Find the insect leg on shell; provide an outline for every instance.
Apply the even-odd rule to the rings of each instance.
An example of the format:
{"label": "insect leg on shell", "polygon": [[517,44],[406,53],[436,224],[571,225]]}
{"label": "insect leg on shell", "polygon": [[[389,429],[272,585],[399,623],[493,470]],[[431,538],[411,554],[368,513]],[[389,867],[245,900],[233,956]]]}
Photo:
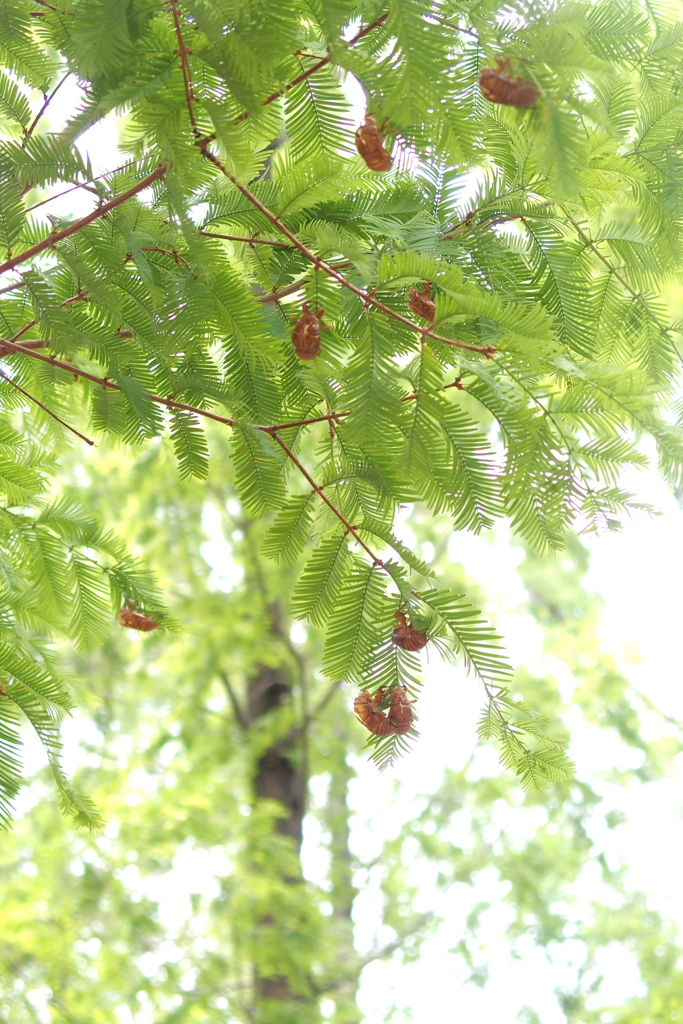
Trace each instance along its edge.
{"label": "insect leg on shell", "polygon": [[365,120],[358,128],[355,134],[356,147],[359,153],[370,169],[377,172],[385,172],[390,170],[393,164],[393,159],[390,153],[384,148],[382,131],[384,127],[378,128],[375,118],[372,114],[366,113]]}
{"label": "insect leg on shell", "polygon": [[141,612],[137,611],[136,604],[136,600],[126,600],[126,607],[119,610],[118,617],[118,621],[121,626],[145,632],[151,631],[158,628],[159,624],[155,620]]}
{"label": "insect leg on shell", "polygon": [[398,624],[394,629],[392,635],[392,640],[394,644],[405,650],[413,652],[420,650],[428,643],[428,637],[425,631],[415,629],[412,625],[408,623],[405,614],[398,610],[395,615]]}
{"label": "insect leg on shell", "polygon": [[326,328],[320,322],[324,314],[324,308],[316,314],[311,311],[305,302],[302,306],[302,314],[296,322],[292,332],[292,340],[296,354],[300,359],[308,361],[315,359],[321,352],[321,330]]}
{"label": "insect leg on shell", "polygon": [[486,67],[482,68],[479,78],[480,89],[485,99],[492,103],[513,106],[521,109],[531,107],[540,96],[540,92],[532,83],[520,76],[514,78],[510,59],[496,58],[496,68]]}
{"label": "insect leg on shell", "polygon": [[433,324],[436,310],[436,304],[431,298],[431,282],[424,282],[422,290],[410,289],[408,293],[408,299],[410,308],[412,312]]}

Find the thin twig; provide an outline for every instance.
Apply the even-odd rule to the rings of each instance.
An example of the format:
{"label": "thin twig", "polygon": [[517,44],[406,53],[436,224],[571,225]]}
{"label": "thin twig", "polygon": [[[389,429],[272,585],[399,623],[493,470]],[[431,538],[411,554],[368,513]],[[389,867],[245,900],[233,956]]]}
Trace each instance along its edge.
{"label": "thin twig", "polygon": [[31,136],[38,123],[44,114],[47,108],[56,94],[64,83],[70,76],[72,72],[67,72],[61,79],[52,91],[52,92],[44,97],[44,103],[36,115],[33,121],[25,133],[22,149]]}
{"label": "thin twig", "polygon": [[595,242],[585,233],[577,222],[565,208],[561,207],[568,221],[572,224],[580,239],[600,260],[633,298],[641,304],[648,316],[670,342],[670,328],[664,325],[651,308],[643,295],[632,287],[626,279],[600,250]]}
{"label": "thin twig", "polygon": [[176,264],[183,264],[192,274],[192,268],[188,261],[175,250],[169,250],[155,246],[150,247],[142,247],[142,251],[159,253],[173,259]]}
{"label": "thin twig", "polygon": [[192,51],[187,49],[182,32],[176,0],[169,0],[168,5],[172,13],[178,46],[177,52],[180,58],[185,90],[188,113],[193,133],[197,139],[201,137],[194,109],[194,97],[188,59],[188,55]]}
{"label": "thin twig", "polygon": [[97,181],[115,174],[133,165],[139,161],[132,160],[114,169],[93,177],[71,187],[59,193],[53,195],[25,209],[25,214],[81,188],[91,191],[94,191],[86,187],[93,182]]}
{"label": "thin twig", "polygon": [[201,230],[200,233],[203,236],[239,242],[243,242],[252,245],[265,245],[273,247],[285,248],[289,249],[293,248],[289,243],[250,237],[246,237]]}
{"label": "thin twig", "polygon": [[356,527],[350,523],[328,497],[292,451],[279,435],[275,427],[265,428],[265,432],[270,434],[283,450],[287,456],[302,474],[314,491],[318,494],[344,526],[346,530],[366,552],[373,561],[373,565],[386,571],[385,567],[383,562],[362,539]]}
{"label": "thin twig", "polygon": [[[311,67],[296,77],[281,89],[273,93],[263,101],[262,106],[268,105],[282,96],[306,79],[330,63],[332,57],[328,56],[319,60]],[[347,46],[351,47],[381,25],[387,18],[389,14],[385,13],[357,33],[352,39],[347,42]],[[240,123],[252,116],[248,111],[245,111],[235,119],[235,124]]]}
{"label": "thin twig", "polygon": [[[73,364],[35,351],[37,347],[49,346],[49,342],[44,339],[32,339],[23,344],[18,344],[15,339],[0,339],[0,355],[10,355],[16,353],[27,355],[72,375],[89,381],[105,389],[123,392],[124,389],[106,377],[99,377],[81,369]],[[189,412],[233,428],[237,420],[169,398],[146,392],[146,396],[152,401],[169,409]],[[337,416],[347,416],[351,413],[343,413],[276,425],[249,424],[252,428],[275,436],[275,432],[293,427],[300,427],[328,420]],[[35,324],[35,320],[29,325],[25,325],[21,333]]]}
{"label": "thin twig", "polygon": [[23,287],[26,287],[26,282],[21,281],[1,289],[0,290],[0,294],[3,294],[11,292]]}
{"label": "thin twig", "polygon": [[306,278],[270,293],[258,297],[257,301],[262,304],[274,303],[287,296],[295,293],[301,290],[310,282],[310,278]]}
{"label": "thin twig", "polygon": [[[24,342],[21,348],[28,349],[35,349],[47,347],[49,343],[43,339],[32,339]],[[14,351],[0,345],[0,357],[3,357],[15,354]]]}
{"label": "thin twig", "polygon": [[[38,320],[34,319],[25,323],[9,340],[9,344],[14,344],[29,330],[36,326]],[[84,291],[80,291],[75,295],[59,304],[61,308],[65,307],[80,301],[89,301],[89,294]],[[41,341],[40,345],[35,344],[35,342],[31,342],[31,347],[43,347],[43,345],[49,346],[49,342]]]}
{"label": "thin twig", "polygon": [[62,230],[54,231],[46,238],[23,252],[0,265],[0,274],[4,273],[40,254],[60,241],[76,233],[98,219],[107,215],[109,212],[162,178],[166,172],[166,165],[160,164],[154,171],[128,190],[107,203],[101,205],[84,218],[74,222]]}
{"label": "thin twig", "polygon": [[64,427],[91,446],[95,446],[95,442],[64,421],[55,413],[35,397],[9,377],[5,372],[0,369],[0,377],[6,381],[14,388],[45,412]]}

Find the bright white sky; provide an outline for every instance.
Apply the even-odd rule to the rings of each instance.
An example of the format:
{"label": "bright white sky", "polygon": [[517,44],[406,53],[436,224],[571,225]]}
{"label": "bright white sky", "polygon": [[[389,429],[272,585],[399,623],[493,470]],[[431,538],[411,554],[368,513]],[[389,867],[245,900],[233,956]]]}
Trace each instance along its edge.
{"label": "bright white sky", "polygon": [[[545,1024],[564,1024],[553,994],[554,986],[572,983],[572,960],[551,966],[530,944],[523,960],[510,961],[502,936],[510,909],[497,901],[506,891],[492,878],[485,878],[474,896],[462,886],[445,895],[436,891],[427,872],[414,864],[408,880],[421,886],[416,910],[435,909],[446,918],[442,929],[424,948],[420,962],[399,969],[395,963],[371,965],[364,973],[360,1001],[366,1024],[381,1024],[390,1005],[405,1009],[392,1018],[396,1022],[455,1024],[478,1021],[512,1024],[523,1003],[532,1004]],[[635,685],[669,714],[683,718],[679,639],[683,569],[683,513],[674,499],[658,484],[655,473],[639,473],[630,484],[640,498],[663,509],[662,517],[628,523],[622,532],[588,539],[592,554],[589,583],[606,601],[601,627],[603,643]],[[460,767],[471,754],[481,701],[476,683],[434,660],[427,666],[425,691],[420,701],[421,744],[393,772],[379,776],[373,767],[362,760],[351,798],[355,813],[353,844],[359,856],[375,857],[384,838],[394,834],[410,813],[411,802],[438,786],[444,767]],[[597,783],[608,799],[628,813],[628,822],[611,832],[606,830],[598,837],[613,864],[622,856],[630,866],[630,883],[649,892],[653,907],[683,923],[680,865],[683,836],[680,808],[683,760],[674,779],[624,790]],[[539,627],[519,609],[527,598],[514,569],[519,555],[502,532],[495,542],[458,534],[452,555],[489,590],[491,612],[496,614],[512,659],[541,674],[546,670]],[[161,901],[160,911],[171,932],[190,914],[189,894],[199,890],[209,898],[217,893],[215,875],[227,869],[222,851],[194,853],[183,848],[170,877],[142,881],[131,865],[125,883]],[[480,897],[494,904],[486,919],[488,961],[492,978],[484,989],[466,984],[458,959],[447,951],[457,944],[468,909]],[[573,735],[571,752],[581,776],[593,778],[623,756],[618,747],[585,725],[578,713],[569,720]],[[628,955],[617,947],[607,950],[600,965],[606,977],[600,996],[617,1003],[640,990],[638,978]],[[356,914],[358,946],[364,950],[391,940],[391,932],[377,934],[378,894],[373,875],[363,883]],[[98,172],[121,164],[115,124],[109,119],[86,133],[79,142]],[[316,822],[309,820],[304,845],[305,868],[311,880],[322,881],[326,860],[320,849]],[[37,212],[82,215],[92,208],[93,196],[76,191]],[[217,536],[205,551],[218,576],[230,576],[229,554]],[[515,809],[504,824],[522,837],[532,833],[538,821]],[[68,80],[53,107],[52,118],[71,108],[78,94],[74,81]],[[482,773],[497,771],[494,751],[483,747],[474,763]],[[71,723],[66,748],[89,731],[84,720]],[[596,872],[585,876],[586,899],[594,898],[600,887]],[[144,1008],[134,1019],[122,1013],[121,1024],[147,1024]],[[31,742],[31,759],[37,766],[43,760]],[[354,113],[359,121],[360,99],[354,95]],[[580,961],[580,948],[568,951]]]}

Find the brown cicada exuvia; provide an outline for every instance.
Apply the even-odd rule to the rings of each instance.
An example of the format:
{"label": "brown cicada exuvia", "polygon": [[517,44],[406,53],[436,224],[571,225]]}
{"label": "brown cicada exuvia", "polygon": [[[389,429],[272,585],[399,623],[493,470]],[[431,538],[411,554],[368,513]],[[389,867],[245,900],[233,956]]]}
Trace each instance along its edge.
{"label": "brown cicada exuvia", "polygon": [[302,313],[295,325],[292,332],[292,340],[296,354],[300,359],[308,361],[315,359],[321,352],[321,326],[320,321],[325,313],[323,308],[316,314],[311,311],[306,303],[302,305]]}
{"label": "brown cicada exuvia", "polygon": [[393,159],[390,153],[384,148],[383,143],[384,136],[378,127],[374,116],[368,113],[364,121],[358,128],[355,135],[356,146],[359,153],[371,170],[378,172],[385,172],[390,170],[393,164]]}
{"label": "brown cicada exuvia", "polygon": [[428,643],[428,637],[425,631],[415,629],[412,625],[407,622],[406,615],[399,611],[394,615],[399,624],[393,629],[392,638],[393,643],[405,650],[413,652],[420,650]]}
{"label": "brown cicada exuvia", "polygon": [[[381,686],[374,696],[364,690],[354,701],[354,713],[361,723],[372,733],[377,736],[402,735],[410,730],[413,720],[412,701],[408,701],[406,687],[397,687],[391,691]],[[380,709],[380,705],[387,707],[387,711]]]}
{"label": "brown cicada exuvia", "polygon": [[145,632],[151,631],[158,628],[159,624],[155,620],[143,613],[137,610],[135,600],[126,600],[126,607],[122,608],[118,614],[118,621],[121,626]]}
{"label": "brown cicada exuvia", "polygon": [[513,106],[519,108],[530,108],[540,96],[539,90],[530,82],[522,77],[514,77],[510,59],[496,58],[496,68],[484,67],[479,75],[479,83],[481,91],[485,99],[493,103]]}
{"label": "brown cicada exuvia", "polygon": [[436,310],[436,304],[431,298],[431,282],[424,282],[422,290],[410,289],[408,293],[408,300],[410,308],[412,312],[433,324]]}

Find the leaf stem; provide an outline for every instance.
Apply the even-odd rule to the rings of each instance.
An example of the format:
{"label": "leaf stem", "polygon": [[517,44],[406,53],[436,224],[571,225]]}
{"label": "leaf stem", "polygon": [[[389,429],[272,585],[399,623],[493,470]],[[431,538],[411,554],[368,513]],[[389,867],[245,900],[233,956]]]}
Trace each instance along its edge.
{"label": "leaf stem", "polygon": [[22,147],[23,149],[30,138],[37,125],[54,97],[64,83],[70,76],[72,72],[67,72],[60,80],[50,94],[45,95],[43,104],[25,133]]}
{"label": "leaf stem", "polygon": [[[262,106],[268,105],[282,96],[323,67],[330,63],[332,57],[328,56],[319,60],[312,66],[297,76],[281,89],[273,93],[263,101]],[[389,13],[385,13],[363,28],[351,39],[347,42],[346,46],[351,47],[384,23]],[[251,115],[249,111],[245,111],[236,118],[234,123],[238,124],[248,119]]]}
{"label": "leaf stem", "polygon": [[160,164],[154,171],[132,187],[112,200],[99,206],[85,217],[58,231],[54,231],[46,238],[23,252],[0,265],[0,275],[40,254],[47,249],[52,247],[60,241],[76,233],[100,218],[106,216],[109,212],[162,178],[166,172],[166,164]]}
{"label": "leaf stem", "polygon": [[5,372],[0,369],[0,377],[9,383],[15,389],[40,408],[61,425],[73,433],[78,437],[89,445],[94,446],[95,442],[80,432],[62,419],[34,396],[9,377]]}

